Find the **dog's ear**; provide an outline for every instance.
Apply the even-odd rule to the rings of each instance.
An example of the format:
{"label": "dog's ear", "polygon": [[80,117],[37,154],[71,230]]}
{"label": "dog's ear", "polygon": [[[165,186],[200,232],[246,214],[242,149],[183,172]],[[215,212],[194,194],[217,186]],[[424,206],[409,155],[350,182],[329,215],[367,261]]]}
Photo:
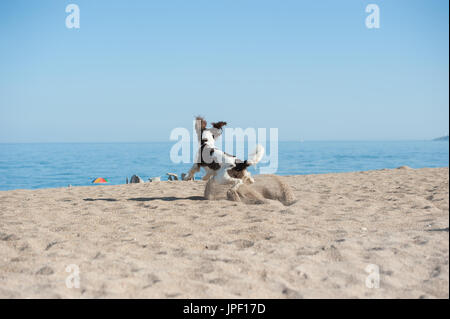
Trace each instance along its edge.
{"label": "dog's ear", "polygon": [[195,120],[195,130],[197,134],[198,139],[201,139],[202,132],[205,128],[206,130],[207,123],[205,119],[199,116],[197,116]]}
{"label": "dog's ear", "polygon": [[195,119],[195,131],[197,134],[197,138],[200,140],[202,137],[202,131],[206,128],[206,124],[207,124],[204,118],[200,116],[197,116]]}
{"label": "dog's ear", "polygon": [[227,122],[222,121],[218,121],[220,122],[212,123],[212,126],[217,129],[221,129],[223,126],[227,125]]}
{"label": "dog's ear", "polygon": [[197,116],[196,119],[196,125],[199,125],[199,128],[202,130],[206,129],[207,123],[207,122],[203,117],[199,116]]}

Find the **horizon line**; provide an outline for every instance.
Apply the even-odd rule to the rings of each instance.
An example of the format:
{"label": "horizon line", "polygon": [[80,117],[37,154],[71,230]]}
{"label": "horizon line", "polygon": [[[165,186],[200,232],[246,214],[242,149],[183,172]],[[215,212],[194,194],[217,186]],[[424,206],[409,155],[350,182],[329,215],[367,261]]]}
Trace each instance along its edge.
{"label": "horizon line", "polygon": [[[19,142],[15,141],[11,142],[0,142],[0,144],[134,144],[157,143],[168,143],[173,142],[175,143],[180,141],[162,140],[149,140],[147,141],[45,141],[23,142]],[[308,139],[282,140],[278,140],[278,142],[296,142],[300,143],[307,142],[385,142],[418,141],[435,141],[440,138],[444,137],[448,137],[448,135],[435,138],[426,138],[420,139],[416,138],[390,139]],[[266,142],[270,142],[274,140],[266,140]]]}

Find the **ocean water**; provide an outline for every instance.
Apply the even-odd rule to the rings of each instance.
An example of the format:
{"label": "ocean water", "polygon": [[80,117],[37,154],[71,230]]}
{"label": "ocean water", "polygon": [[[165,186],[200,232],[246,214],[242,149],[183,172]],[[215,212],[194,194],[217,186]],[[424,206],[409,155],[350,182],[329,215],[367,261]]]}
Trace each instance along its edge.
{"label": "ocean water", "polygon": [[[110,184],[125,184],[126,178],[136,174],[146,180],[150,177],[161,176],[161,180],[167,180],[166,173],[171,172],[176,173],[180,176],[182,172],[187,172],[192,164],[187,163],[175,164],[170,159],[170,150],[174,144],[173,142],[154,142],[152,143],[72,143],[30,144],[0,144],[0,190],[48,188],[84,185],[91,185],[91,181],[97,177],[107,178]],[[278,168],[276,174],[285,175],[359,171],[398,167],[404,165],[414,168],[433,167],[449,167],[449,141],[371,141],[327,142],[320,142],[278,142]],[[260,163],[257,168],[251,168],[252,175],[258,173],[260,167],[268,166],[268,163]],[[196,175],[197,179],[204,175],[202,171]]]}

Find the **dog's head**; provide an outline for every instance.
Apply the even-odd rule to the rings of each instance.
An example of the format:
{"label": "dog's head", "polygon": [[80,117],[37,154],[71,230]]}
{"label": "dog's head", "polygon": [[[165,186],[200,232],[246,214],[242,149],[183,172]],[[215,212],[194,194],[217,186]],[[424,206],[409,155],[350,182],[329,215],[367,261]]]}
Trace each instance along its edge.
{"label": "dog's head", "polygon": [[255,183],[253,182],[255,181],[251,178],[251,174],[248,172],[247,167],[249,166],[237,163],[235,167],[230,169],[227,171],[230,177],[240,179],[242,179],[244,183],[249,184]]}
{"label": "dog's head", "polygon": [[222,121],[211,123],[212,127],[210,128],[206,128],[207,126],[207,122],[203,117],[199,116],[197,116],[195,120],[195,128],[199,141],[203,142],[204,141],[209,141],[209,143],[213,143],[222,133],[222,127],[228,124],[227,123],[227,122]]}
{"label": "dog's head", "polygon": [[217,139],[222,133],[222,127],[226,125],[227,125],[227,123],[223,121],[219,121],[221,122],[211,123],[212,127],[213,128],[207,129],[210,130],[213,136],[214,140],[218,140]]}
{"label": "dog's head", "polygon": [[222,129],[222,127],[227,125],[227,122],[221,121],[217,122],[211,124],[214,128],[218,129]]}

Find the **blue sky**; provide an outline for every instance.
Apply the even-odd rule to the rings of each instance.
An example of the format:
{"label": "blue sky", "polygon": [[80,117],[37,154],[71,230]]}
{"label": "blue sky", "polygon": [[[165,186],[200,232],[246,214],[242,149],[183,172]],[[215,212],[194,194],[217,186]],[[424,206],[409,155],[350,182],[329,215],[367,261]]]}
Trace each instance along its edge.
{"label": "blue sky", "polygon": [[[111,0],[33,1],[0,1],[0,142],[92,142],[161,141],[169,139],[170,131],[176,127],[191,127],[193,117],[200,113],[210,120],[225,120],[233,127],[278,127],[280,140],[346,140],[427,139],[448,134],[449,98],[448,88],[449,66],[449,5],[447,0],[300,1],[296,0],[212,0],[116,1]],[[380,29],[368,29],[365,25],[365,8],[370,2],[380,6]],[[72,2],[80,7],[80,29],[67,29],[65,6]]]}

